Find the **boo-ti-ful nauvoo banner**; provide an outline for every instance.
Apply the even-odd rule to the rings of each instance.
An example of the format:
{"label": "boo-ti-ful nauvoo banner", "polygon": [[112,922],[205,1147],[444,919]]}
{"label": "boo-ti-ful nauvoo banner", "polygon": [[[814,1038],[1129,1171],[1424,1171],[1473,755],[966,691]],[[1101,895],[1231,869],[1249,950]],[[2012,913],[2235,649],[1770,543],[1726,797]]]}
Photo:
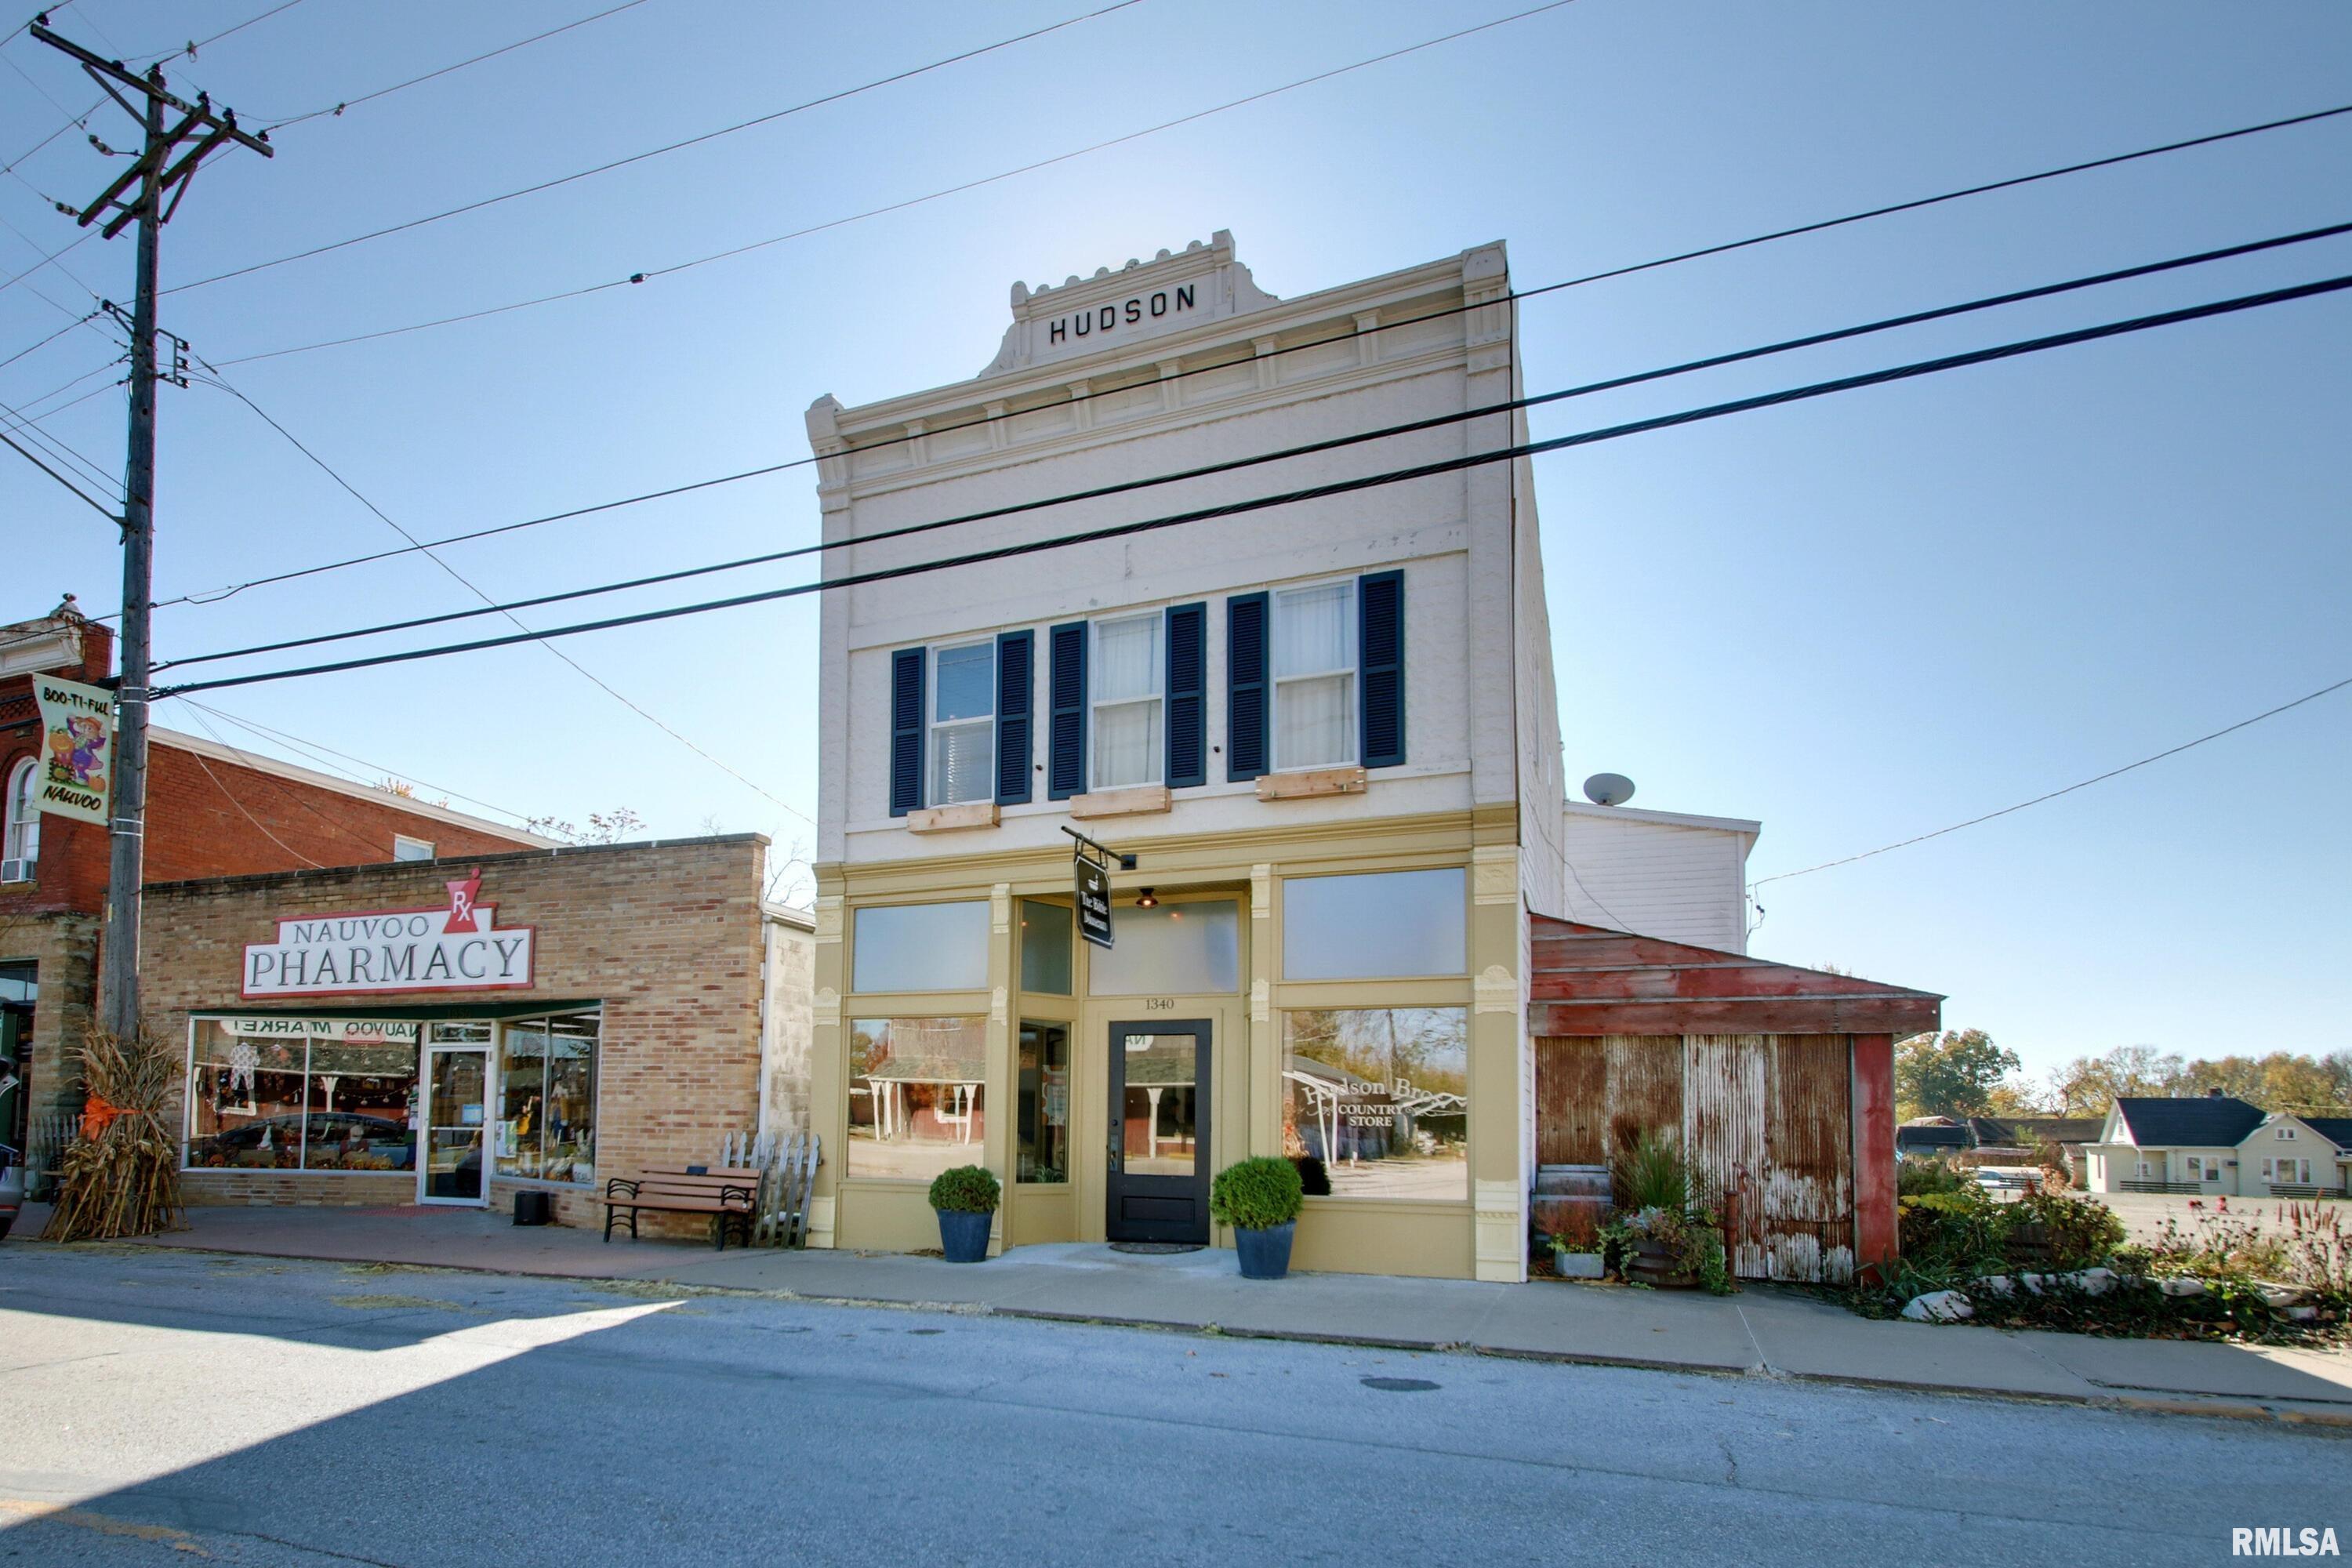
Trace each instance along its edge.
{"label": "boo-ti-ful nauvoo banner", "polygon": [[528,989],[534,984],[535,931],[532,927],[498,928],[494,906],[478,903],[478,871],[448,884],[449,902],[446,908],[286,918],[278,920],[276,940],[245,947],[241,994],[244,998],[365,993]]}
{"label": "boo-ti-ful nauvoo banner", "polygon": [[36,674],[32,680],[44,736],[35,794],[38,811],[103,826],[108,824],[114,736],[113,695],[105,689]]}

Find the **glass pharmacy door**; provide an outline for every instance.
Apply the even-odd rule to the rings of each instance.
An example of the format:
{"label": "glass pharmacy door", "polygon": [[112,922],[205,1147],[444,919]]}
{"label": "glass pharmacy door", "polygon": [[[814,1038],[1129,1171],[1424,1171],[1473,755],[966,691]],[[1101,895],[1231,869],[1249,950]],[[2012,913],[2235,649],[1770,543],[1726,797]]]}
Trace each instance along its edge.
{"label": "glass pharmacy door", "polygon": [[418,1162],[420,1204],[482,1205],[486,1201],[486,1123],[488,1050],[481,1046],[427,1046],[425,1058],[424,1131],[422,1156]]}

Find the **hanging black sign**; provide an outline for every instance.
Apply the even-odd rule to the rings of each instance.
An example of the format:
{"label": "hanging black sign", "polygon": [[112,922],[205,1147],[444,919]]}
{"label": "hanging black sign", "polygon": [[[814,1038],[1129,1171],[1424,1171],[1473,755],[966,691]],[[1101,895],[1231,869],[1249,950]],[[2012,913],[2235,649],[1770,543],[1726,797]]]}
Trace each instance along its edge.
{"label": "hanging black sign", "polygon": [[1107,870],[1082,854],[1074,857],[1076,904],[1079,934],[1087,942],[1106,949],[1113,947],[1110,886]]}

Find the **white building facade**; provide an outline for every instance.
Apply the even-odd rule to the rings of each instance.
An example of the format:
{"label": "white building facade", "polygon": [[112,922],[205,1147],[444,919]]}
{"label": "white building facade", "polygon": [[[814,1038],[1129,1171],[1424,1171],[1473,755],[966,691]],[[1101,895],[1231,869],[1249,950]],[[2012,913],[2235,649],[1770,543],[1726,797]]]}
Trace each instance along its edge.
{"label": "white building facade", "polygon": [[[1297,1228],[1300,1267],[1517,1280],[1525,1275],[1534,1111],[1526,1020],[1528,912],[1578,916],[1565,889],[1560,747],[1531,469],[1518,458],[1157,528],[1133,524],[1500,449],[1525,438],[1517,414],[1458,417],[1520,395],[1507,268],[1500,244],[1285,301],[1260,289],[1226,235],[1034,292],[1016,283],[1001,352],[976,380],[849,409],[824,396],[808,410],[828,552],[823,608],[820,825],[811,1121],[826,1152],[811,1215],[817,1245],[909,1248],[937,1245],[926,1183],[950,1165],[986,1164],[1007,1187],[992,1244],[1099,1239],[1223,1243],[1204,1208],[1210,1174],[1246,1154],[1291,1155],[1328,1174]],[[1071,828],[1134,863],[1112,866],[1109,948],[1075,934]],[[1087,492],[1420,421],[1423,429],[1111,495]],[[1034,551],[1043,541],[1118,528],[1116,535]]]}

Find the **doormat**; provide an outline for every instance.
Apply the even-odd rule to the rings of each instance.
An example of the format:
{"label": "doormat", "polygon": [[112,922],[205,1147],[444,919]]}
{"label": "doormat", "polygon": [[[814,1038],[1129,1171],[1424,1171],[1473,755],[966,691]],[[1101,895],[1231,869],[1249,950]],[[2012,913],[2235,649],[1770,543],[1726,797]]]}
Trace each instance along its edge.
{"label": "doormat", "polygon": [[1160,1242],[1120,1242],[1109,1244],[1109,1249],[1120,1253],[1149,1255],[1169,1255],[1191,1253],[1204,1250],[1204,1244],[1188,1244]]}

